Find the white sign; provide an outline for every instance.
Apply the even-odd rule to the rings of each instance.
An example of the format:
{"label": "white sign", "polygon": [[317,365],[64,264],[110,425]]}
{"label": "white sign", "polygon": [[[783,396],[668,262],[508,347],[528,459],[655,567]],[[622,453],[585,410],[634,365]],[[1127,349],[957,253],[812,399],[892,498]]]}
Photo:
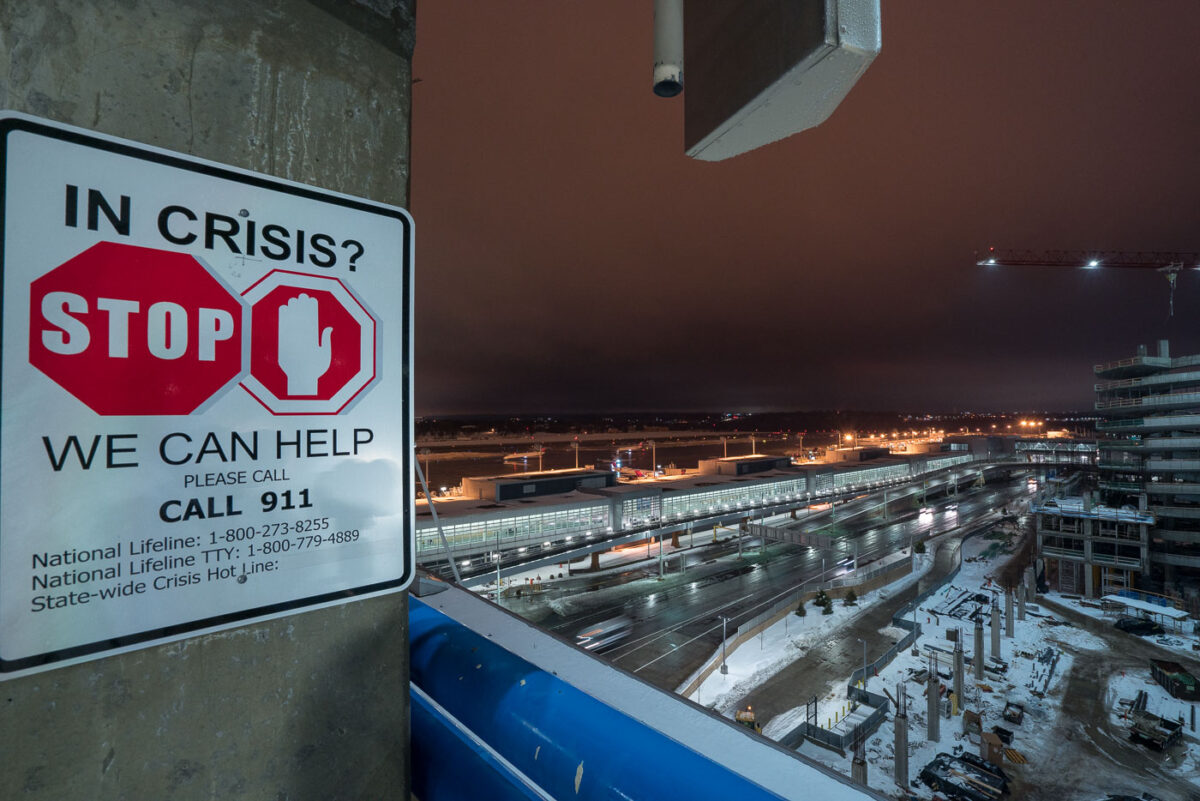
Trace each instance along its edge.
{"label": "white sign", "polygon": [[3,331],[0,352],[0,678],[240,621],[407,587],[414,567],[411,380],[412,318],[412,220],[402,209],[305,186],[5,111],[0,114],[0,160],[3,176]]}

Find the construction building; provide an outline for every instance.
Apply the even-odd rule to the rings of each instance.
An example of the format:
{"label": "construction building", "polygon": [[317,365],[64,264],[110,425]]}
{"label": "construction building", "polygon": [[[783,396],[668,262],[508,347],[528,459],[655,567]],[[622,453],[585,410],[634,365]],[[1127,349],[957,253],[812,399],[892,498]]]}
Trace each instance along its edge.
{"label": "construction building", "polygon": [[1168,340],[1160,340],[1156,355],[1149,355],[1143,345],[1133,357],[1096,365],[1095,408],[1102,418],[1097,424],[1098,456],[1094,486],[1073,497],[1044,499],[1036,506],[1038,547],[1047,583],[1056,590],[1095,596],[1132,590],[1184,600],[1189,609],[1200,597],[1200,355],[1171,357]]}

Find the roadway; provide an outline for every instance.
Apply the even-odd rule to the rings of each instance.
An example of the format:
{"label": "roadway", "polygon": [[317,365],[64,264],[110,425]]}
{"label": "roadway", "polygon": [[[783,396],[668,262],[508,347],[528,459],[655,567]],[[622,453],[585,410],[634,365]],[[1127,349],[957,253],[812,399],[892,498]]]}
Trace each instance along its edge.
{"label": "roadway", "polygon": [[[722,640],[722,616],[728,619],[729,632],[806,581],[815,581],[825,567],[827,579],[849,569],[838,563],[851,552],[849,547],[833,552],[776,543],[750,548],[739,561],[734,543],[696,547],[685,553],[682,571],[678,564],[659,582],[657,562],[649,559],[640,567],[570,579],[558,585],[563,589],[535,597],[504,600],[504,606],[568,640],[584,627],[623,613],[634,620],[633,634],[626,642],[605,654],[612,663],[664,689],[674,691],[719,647]],[[905,548],[912,542],[965,527],[1028,493],[1024,477],[999,479],[983,487],[960,490],[960,495],[929,502],[930,513],[912,512],[890,523],[879,519],[879,510],[868,511],[879,500],[861,499],[858,515],[852,507],[838,510],[838,519],[822,523],[844,542],[858,542],[860,563]]]}

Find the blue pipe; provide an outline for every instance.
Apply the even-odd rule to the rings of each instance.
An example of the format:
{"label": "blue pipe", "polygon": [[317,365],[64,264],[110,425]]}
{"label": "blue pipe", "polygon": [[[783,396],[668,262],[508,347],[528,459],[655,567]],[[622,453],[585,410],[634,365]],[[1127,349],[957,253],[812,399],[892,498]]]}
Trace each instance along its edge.
{"label": "blue pipe", "polygon": [[[649,727],[600,702],[571,685],[520,658],[417,599],[410,596],[410,680],[551,796],[561,799],[647,801],[675,798],[751,801],[781,801],[778,796]],[[447,755],[444,759],[435,753],[437,782],[462,781],[464,789],[475,786],[471,777]],[[414,772],[414,793],[418,798],[434,797],[424,777]],[[414,714],[413,742],[423,736]],[[679,702],[664,696],[664,705]],[[471,791],[461,797],[479,797]]]}

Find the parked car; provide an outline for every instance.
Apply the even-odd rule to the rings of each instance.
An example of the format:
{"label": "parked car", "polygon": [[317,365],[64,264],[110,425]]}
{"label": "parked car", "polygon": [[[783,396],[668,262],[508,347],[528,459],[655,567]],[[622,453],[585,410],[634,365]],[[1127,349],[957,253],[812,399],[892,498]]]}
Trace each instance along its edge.
{"label": "parked car", "polygon": [[1164,629],[1162,625],[1149,619],[1132,617],[1123,617],[1115,622],[1114,626],[1118,629],[1125,632],[1140,636],[1156,635],[1164,633]]}

